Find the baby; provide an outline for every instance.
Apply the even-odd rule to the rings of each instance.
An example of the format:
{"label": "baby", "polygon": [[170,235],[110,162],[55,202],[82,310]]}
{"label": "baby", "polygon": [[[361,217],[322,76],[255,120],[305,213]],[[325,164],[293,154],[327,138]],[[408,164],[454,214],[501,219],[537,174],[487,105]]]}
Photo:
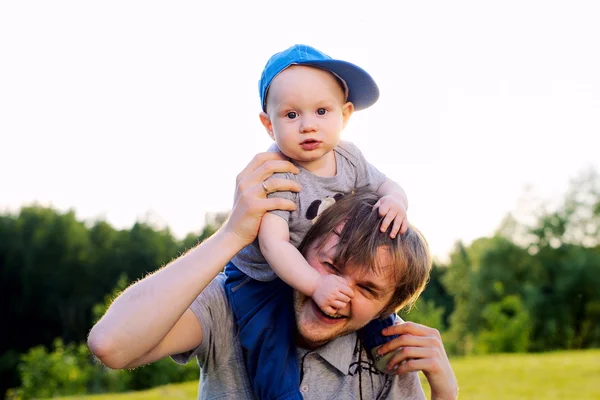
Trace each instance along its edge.
{"label": "baby", "polygon": [[[390,237],[404,233],[409,225],[406,219],[407,200],[404,190],[367,162],[355,145],[340,140],[341,133],[354,111],[364,109],[375,103],[379,96],[378,87],[369,74],[361,68],[346,61],[336,60],[309,46],[297,44],[271,57],[264,69],[258,85],[262,107],[260,119],[268,134],[277,144],[271,150],[283,152],[299,169],[299,174],[288,176],[303,185],[301,193],[283,192],[269,193],[268,180],[262,185],[268,196],[279,196],[296,201],[296,211],[275,211],[264,215],[257,241],[237,254],[226,267],[226,287],[239,329],[249,374],[256,394],[261,399],[302,398],[298,387],[300,379],[294,336],[295,323],[290,291],[274,292],[264,283],[279,278],[296,290],[312,298],[326,318],[334,325],[339,318],[338,311],[344,309],[356,294],[342,277],[335,273],[322,275],[309,265],[297,249],[303,237],[322,211],[342,196],[360,188],[369,188],[381,197],[375,206],[382,218],[380,231],[385,232],[390,228]],[[361,337],[378,336],[381,343],[393,339],[381,335],[382,326],[394,323],[395,313],[384,323],[376,321],[361,329]],[[367,287],[358,289],[371,296]]]}

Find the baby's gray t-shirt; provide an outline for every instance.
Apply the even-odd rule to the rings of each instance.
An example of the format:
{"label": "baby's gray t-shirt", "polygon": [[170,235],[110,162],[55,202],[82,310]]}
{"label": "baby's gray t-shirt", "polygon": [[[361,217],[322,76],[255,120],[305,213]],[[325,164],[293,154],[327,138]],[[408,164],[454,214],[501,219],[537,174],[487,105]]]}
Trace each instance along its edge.
{"label": "baby's gray t-shirt", "polygon": [[[300,174],[274,174],[275,177],[283,177],[295,180],[302,186],[301,192],[276,192],[269,195],[269,197],[279,197],[294,201],[296,205],[296,210],[292,212],[279,210],[271,211],[288,222],[290,241],[297,248],[307,232],[323,209],[332,204],[341,196],[349,194],[355,189],[366,188],[376,192],[386,180],[386,176],[366,161],[358,147],[348,141],[341,141],[333,150],[335,155],[337,171],[336,175],[332,177],[323,177],[315,175],[299,166]],[[254,242],[243,249],[230,261],[245,274],[256,280],[267,281],[275,279],[276,275],[264,258],[260,250],[258,237]],[[268,151],[280,151],[275,144]]]}

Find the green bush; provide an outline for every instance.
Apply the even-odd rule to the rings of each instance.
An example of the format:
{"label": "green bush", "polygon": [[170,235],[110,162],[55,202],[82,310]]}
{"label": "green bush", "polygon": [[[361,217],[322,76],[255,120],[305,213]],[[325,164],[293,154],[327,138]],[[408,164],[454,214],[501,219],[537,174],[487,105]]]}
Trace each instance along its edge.
{"label": "green bush", "polygon": [[486,305],[482,312],[482,316],[485,322],[485,327],[477,337],[477,341],[475,349],[476,353],[526,352],[528,348],[530,336],[530,324],[528,314],[520,298],[514,295],[510,295],[497,302]]}
{"label": "green bush", "polygon": [[18,370],[21,377],[21,386],[18,392],[23,398],[44,397],[50,397],[58,395],[64,395],[86,393],[90,372],[87,348],[83,345],[78,346],[73,344],[65,346],[61,339],[55,339],[54,344],[54,351],[48,352],[44,346],[37,346],[29,350],[26,354],[22,355]]}
{"label": "green bush", "polygon": [[443,320],[444,308],[436,306],[435,300],[425,300],[421,297],[409,311],[402,310],[399,314],[404,320],[418,323],[429,327],[438,329],[440,331],[444,331]]}
{"label": "green bush", "polygon": [[196,362],[191,362],[183,366],[176,363],[170,359],[166,358],[145,366],[133,370],[127,371],[131,380],[129,385],[131,390],[138,390],[145,389],[170,383],[174,383],[197,380],[199,376],[199,368]]}
{"label": "green bush", "polygon": [[[126,388],[130,390],[140,390],[166,384],[198,379],[199,373],[199,369],[196,363],[191,362],[183,366],[177,364],[169,359],[164,359],[151,364],[124,372],[127,379]],[[126,289],[130,283],[126,274],[121,274],[116,285],[111,293],[105,295],[103,303],[97,303],[92,310],[95,322],[97,322],[105,313],[114,299],[120,295],[120,293]],[[104,379],[99,384],[94,386],[102,389],[93,391],[95,392],[104,391],[118,391],[113,389],[107,390],[101,390],[111,384]]]}
{"label": "green bush", "polygon": [[9,391],[6,397],[16,399],[45,398],[60,396],[90,393],[119,392],[123,391],[144,389],[165,384],[198,379],[199,370],[196,363],[191,362],[184,366],[179,365],[169,359],[164,359],[150,365],[131,370],[112,370],[105,367],[94,358],[85,344],[71,344],[65,345],[61,339],[55,339],[51,352],[42,346],[33,347],[26,354],[22,355],[18,369],[22,384],[19,388]]}

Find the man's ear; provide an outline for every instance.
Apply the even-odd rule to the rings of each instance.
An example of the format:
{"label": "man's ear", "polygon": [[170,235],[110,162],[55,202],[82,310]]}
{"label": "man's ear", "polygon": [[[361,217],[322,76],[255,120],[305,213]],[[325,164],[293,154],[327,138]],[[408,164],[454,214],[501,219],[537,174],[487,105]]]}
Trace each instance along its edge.
{"label": "man's ear", "polygon": [[269,136],[274,140],[275,140],[272,123],[267,113],[263,112],[262,111],[259,115],[262,124],[265,128]]}
{"label": "man's ear", "polygon": [[350,118],[354,111],[354,106],[352,102],[346,102],[342,107],[343,127],[344,128],[345,128]]}

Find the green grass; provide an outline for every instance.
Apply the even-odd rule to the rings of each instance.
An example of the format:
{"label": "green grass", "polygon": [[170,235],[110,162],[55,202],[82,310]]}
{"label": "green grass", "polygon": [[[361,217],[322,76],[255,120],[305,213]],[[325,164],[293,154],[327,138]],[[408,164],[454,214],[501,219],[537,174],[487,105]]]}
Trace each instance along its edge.
{"label": "green grass", "polygon": [[[557,399],[600,400],[600,350],[588,350],[584,351],[566,351],[536,354],[509,354],[478,356],[450,359],[460,386],[459,399],[513,400],[538,399],[550,400]],[[197,395],[197,381],[188,383],[168,385],[146,391],[105,395],[65,397],[64,400],[115,400],[128,399],[137,400],[194,399]],[[423,377],[425,391],[429,396],[429,389]]]}
{"label": "green grass", "polygon": [[[489,400],[512,399],[533,399],[556,400],[561,399],[596,400],[600,399],[600,350],[587,350],[585,351],[566,351],[535,354],[506,354],[479,356],[451,359],[451,363],[456,374],[459,385],[459,396],[460,400],[471,399],[485,399]],[[425,391],[429,395],[429,390],[423,377]]]}
{"label": "green grass", "polygon": [[143,391],[108,394],[80,396],[74,396],[54,398],[54,400],[60,399],[65,400],[153,400],[176,399],[196,399],[197,397],[198,382],[196,381],[191,382],[166,385]]}

